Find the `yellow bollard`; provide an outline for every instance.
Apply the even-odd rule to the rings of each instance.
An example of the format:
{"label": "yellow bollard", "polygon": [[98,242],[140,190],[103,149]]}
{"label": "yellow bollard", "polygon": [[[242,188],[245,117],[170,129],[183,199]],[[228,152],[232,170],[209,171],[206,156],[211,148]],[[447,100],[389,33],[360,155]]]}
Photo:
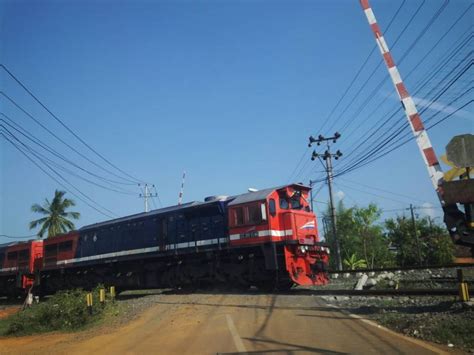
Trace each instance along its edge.
{"label": "yellow bollard", "polygon": [[457,275],[459,283],[459,293],[460,301],[465,302],[471,301],[470,300],[470,299],[468,283],[464,280],[462,268],[457,270]]}
{"label": "yellow bollard", "polygon": [[115,286],[111,286],[110,289],[110,293],[112,300],[114,300],[116,296]]}
{"label": "yellow bollard", "polygon": [[105,289],[102,289],[102,287],[99,291],[99,299],[101,304],[104,305],[105,303]]}
{"label": "yellow bollard", "polygon": [[466,281],[460,283],[459,288],[460,300],[464,302],[468,302],[470,299],[468,284]]}
{"label": "yellow bollard", "polygon": [[88,293],[86,296],[87,306],[89,311],[89,315],[90,313],[92,316],[92,312],[93,300],[92,293]]}

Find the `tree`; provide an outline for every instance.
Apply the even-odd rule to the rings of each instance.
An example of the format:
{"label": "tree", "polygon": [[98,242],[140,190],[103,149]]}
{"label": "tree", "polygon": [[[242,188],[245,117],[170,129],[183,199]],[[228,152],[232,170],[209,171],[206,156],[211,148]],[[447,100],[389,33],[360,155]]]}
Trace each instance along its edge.
{"label": "tree", "polygon": [[420,253],[422,265],[444,265],[452,262],[454,257],[454,246],[445,228],[436,224],[428,217],[418,218],[416,222],[416,234],[418,238],[418,244],[415,238],[412,221],[404,216],[399,216],[394,219],[390,219],[385,222],[387,236],[397,248],[397,253],[396,257],[398,265],[405,266],[418,265],[420,262],[418,252]]}
{"label": "tree", "polygon": [[55,190],[55,194],[51,203],[47,198],[42,206],[38,204],[33,204],[30,211],[41,214],[46,216],[30,222],[29,227],[31,229],[41,226],[38,234],[41,239],[47,230],[47,238],[53,237],[59,234],[75,229],[75,224],[68,218],[76,219],[76,220],[80,218],[80,212],[67,212],[66,210],[70,207],[75,206],[75,202],[71,199],[63,198],[66,192],[64,191]]}
{"label": "tree", "polygon": [[[380,209],[374,204],[364,207],[354,206],[350,208],[346,208],[341,200],[336,208],[338,237],[340,244],[342,258],[351,264],[351,258],[357,259],[360,255],[368,267],[381,267],[392,266],[394,262],[393,254],[389,250],[389,246],[390,240],[384,235],[382,226],[378,224],[381,213]],[[331,220],[326,218],[327,224],[327,230],[331,232]],[[332,235],[327,233],[327,240],[333,246]],[[345,263],[345,267],[351,267],[349,264]],[[325,214],[330,215],[330,209]]]}

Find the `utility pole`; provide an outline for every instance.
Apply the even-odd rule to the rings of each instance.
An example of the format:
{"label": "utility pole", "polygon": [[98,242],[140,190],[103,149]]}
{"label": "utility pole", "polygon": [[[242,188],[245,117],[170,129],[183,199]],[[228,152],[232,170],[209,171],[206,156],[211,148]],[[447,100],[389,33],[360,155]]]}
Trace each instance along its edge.
{"label": "utility pole", "polygon": [[184,190],[185,176],[186,178],[186,171],[183,171],[182,180],[181,188],[179,193],[178,200],[178,205],[181,205],[182,203],[183,196]]}
{"label": "utility pole", "polygon": [[419,241],[417,232],[415,215],[414,212],[414,207],[411,203],[410,206],[410,210],[412,222],[413,231],[417,249],[418,260],[420,267],[422,264],[422,259]]}
{"label": "utility pole", "polygon": [[313,203],[314,203],[313,198],[313,190],[312,188],[313,186],[316,182],[317,181],[309,180],[309,186],[311,187],[310,194],[310,201],[311,211],[314,212],[314,208]]}
{"label": "utility pole", "polygon": [[342,262],[341,257],[340,246],[337,234],[337,222],[336,211],[334,202],[333,189],[332,185],[333,181],[333,173],[332,158],[338,159],[343,155],[338,149],[336,153],[331,153],[330,148],[330,142],[336,143],[337,139],[339,139],[341,135],[337,132],[336,132],[333,137],[329,137],[327,138],[321,135],[319,135],[317,139],[312,136],[309,137],[309,142],[308,146],[311,147],[313,143],[317,143],[317,145],[321,145],[321,143],[326,142],[327,148],[324,154],[319,154],[315,151],[312,152],[311,160],[321,157],[326,161],[326,166],[327,180],[329,189],[330,205],[332,225],[332,231],[334,242],[335,249],[336,253],[336,262],[338,270],[342,270]]}
{"label": "utility pole", "polygon": [[[147,212],[149,211],[148,204],[148,198],[157,197],[157,193],[150,193],[149,190],[149,186],[148,184],[144,184],[144,191],[143,195],[142,193],[139,194],[139,198],[144,198],[144,208],[145,212]],[[151,185],[151,187],[155,187],[155,185]],[[139,186],[142,186],[140,183]]]}

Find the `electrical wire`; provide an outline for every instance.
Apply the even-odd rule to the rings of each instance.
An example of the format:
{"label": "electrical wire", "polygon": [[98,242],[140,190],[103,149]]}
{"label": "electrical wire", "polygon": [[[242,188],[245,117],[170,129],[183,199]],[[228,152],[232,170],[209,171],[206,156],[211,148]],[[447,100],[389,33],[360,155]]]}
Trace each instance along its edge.
{"label": "electrical wire", "polygon": [[[430,19],[423,29],[420,32],[417,37],[413,40],[409,46],[404,52],[401,57],[398,63],[399,65],[403,63],[407,56],[412,53],[412,50],[416,44],[420,41],[446,8],[449,3],[449,0],[445,0],[440,7]],[[345,131],[356,119],[372,100],[377,96],[376,93],[380,90],[383,85],[388,84],[388,82],[384,77],[369,94],[364,101],[358,108],[355,112],[354,115],[349,118],[339,131]],[[395,44],[391,47],[395,49],[396,42],[400,39],[403,32],[403,30],[394,43]],[[365,82],[361,89],[361,90],[367,86]],[[409,27],[407,25],[404,30],[405,30]],[[411,20],[415,19],[413,16]]]}
{"label": "electrical wire", "polygon": [[[86,198],[105,210],[111,212],[111,214],[106,213],[100,210],[87,201],[76,193],[72,191],[68,188],[60,181],[48,172],[40,165],[34,160],[22,149],[10,139],[10,137],[14,138],[14,136],[7,136],[4,132],[0,131],[0,135],[5,139],[19,151],[29,160],[47,175],[66,190],[93,209],[98,212],[107,217],[112,218],[117,215],[109,210],[101,206],[70,183],[60,174],[53,169],[47,164],[43,163],[55,174],[62,180],[73,188]],[[41,159],[36,158],[41,161]]]}
{"label": "electrical wire", "polygon": [[[323,122],[323,124],[319,130],[322,131],[327,123],[346,96],[362,72],[378,45],[374,45],[368,55],[359,68],[344,92]],[[389,34],[391,26],[405,4],[406,0],[403,0],[402,2],[396,11],[392,16],[385,32]],[[287,181],[290,182],[293,176],[298,169],[302,162],[309,148],[307,148],[298,162],[296,166]]]}
{"label": "electrical wire", "polygon": [[[1,118],[0,119],[0,126],[4,126],[1,123],[2,122],[19,133],[30,141],[34,143],[58,158],[80,170],[88,174],[106,182],[117,182],[96,174],[76,164],[40,140],[32,134],[22,127],[14,122],[10,117],[1,112],[0,111],[0,115],[6,118],[9,122],[8,122]],[[112,188],[98,184],[90,180],[77,175],[73,173],[72,174],[79,177],[84,180],[97,186],[116,192],[124,194],[135,195],[135,193],[131,191],[118,188],[111,184]],[[64,167],[63,169],[65,172],[66,170]]]}
{"label": "electrical wire", "polygon": [[[362,91],[365,90],[369,82],[374,76],[377,71],[382,65],[384,61],[381,59],[369,75],[365,82],[364,82],[345,108],[333,122],[331,126],[328,131],[332,129],[343,116],[352,105],[359,96]],[[399,41],[417,16],[427,0],[423,0],[412,15],[402,30],[397,37],[392,46],[392,48],[396,48]],[[359,108],[358,110],[366,106],[369,101],[373,98],[373,93],[378,91],[382,85],[386,83],[385,77],[379,83],[373,90],[371,94],[367,96],[367,97],[363,104]],[[445,0],[445,4],[448,0]]]}
{"label": "electrical wire", "polygon": [[[362,161],[376,154],[389,143],[399,136],[409,125],[407,121],[403,119],[399,121],[401,125],[396,132],[383,141],[379,141],[379,143],[362,157],[358,158],[357,162],[352,164],[357,164]],[[419,114],[422,114],[435,102],[463,75],[469,70],[473,63],[471,61],[457,73],[455,77],[450,80],[431,100],[430,104],[423,107]],[[447,78],[461,63],[460,63],[452,70],[441,80],[439,84]],[[425,121],[425,124],[431,120],[429,119]]]}
{"label": "electrical wire", "polygon": [[42,107],[58,122],[71,134],[85,146],[113,168],[132,179],[135,183],[142,182],[138,179],[129,174],[118,167],[92,147],[79,136],[44,104],[41,100],[28,89],[25,84],[12,73],[4,64],[0,64],[0,67],[19,85]]}
{"label": "electrical wire", "polygon": [[0,234],[0,238],[1,237],[9,239],[25,239],[29,238],[38,237],[38,235],[37,234],[24,236],[13,236],[4,234]]}
{"label": "electrical wire", "polygon": [[85,155],[73,147],[57,135],[44,125],[37,119],[28,112],[22,107],[18,103],[5,93],[2,91],[0,91],[0,95],[4,97],[16,107],[41,127],[66,146],[86,160],[97,167],[106,172],[118,178],[123,180],[128,181],[128,183],[122,182],[122,184],[127,185],[136,185],[136,183],[130,180],[128,180],[116,174],[105,168],[101,165],[93,161]]}
{"label": "electrical wire", "polygon": [[[432,74],[427,78],[423,75],[423,79],[419,82],[417,84],[414,91],[415,95],[425,87],[440,70],[440,69],[448,64],[469,42],[473,38],[472,33],[469,28],[461,37],[461,40],[467,32],[471,35],[462,41],[459,45],[457,40],[446,52],[447,56],[439,61],[435,68],[429,68],[428,74]],[[355,144],[345,149],[349,153],[344,156],[345,160],[352,155],[367,142],[364,138],[369,137],[375,141],[379,140],[379,136],[374,135],[377,133],[393,119],[400,110],[400,105],[396,104],[392,109],[392,112],[389,116],[388,112],[382,116],[387,117],[381,125],[376,126],[371,130],[369,130],[359,139],[360,141],[358,145],[354,147]],[[367,117],[367,121],[372,116],[391,95],[389,93],[384,99],[381,104],[376,107]],[[434,47],[432,47],[422,60],[412,69],[407,77],[409,77],[418,66],[426,59],[428,54],[430,54]],[[351,132],[345,134],[346,141],[357,129],[361,127],[363,122],[361,122],[357,128]],[[467,9],[456,21],[450,28],[451,29],[466,13]],[[392,125],[389,129],[384,132],[388,133],[394,126]],[[449,31],[449,30],[442,36],[444,37]],[[436,43],[439,44],[440,40]]]}

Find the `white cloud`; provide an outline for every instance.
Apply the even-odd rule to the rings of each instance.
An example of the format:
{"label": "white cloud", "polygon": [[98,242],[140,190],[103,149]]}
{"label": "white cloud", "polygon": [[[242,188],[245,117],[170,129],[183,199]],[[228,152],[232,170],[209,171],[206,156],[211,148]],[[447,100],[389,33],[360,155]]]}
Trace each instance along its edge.
{"label": "white cloud", "polygon": [[431,203],[426,202],[422,204],[422,206],[421,213],[426,216],[428,216],[433,219],[436,215],[436,211]]}
{"label": "white cloud", "polygon": [[340,190],[341,191],[336,192],[336,198],[340,201],[342,201],[344,199],[345,195],[345,193],[344,192]]}
{"label": "white cloud", "polygon": [[[421,98],[417,97],[413,97],[413,101],[414,100],[416,105],[422,106],[426,106],[430,105],[429,109],[431,110],[440,111],[447,114],[450,114],[456,111],[458,108],[451,106],[448,105],[441,102],[435,102],[431,103],[431,101]],[[464,118],[472,119],[472,113],[466,110],[459,110],[453,115]]]}

